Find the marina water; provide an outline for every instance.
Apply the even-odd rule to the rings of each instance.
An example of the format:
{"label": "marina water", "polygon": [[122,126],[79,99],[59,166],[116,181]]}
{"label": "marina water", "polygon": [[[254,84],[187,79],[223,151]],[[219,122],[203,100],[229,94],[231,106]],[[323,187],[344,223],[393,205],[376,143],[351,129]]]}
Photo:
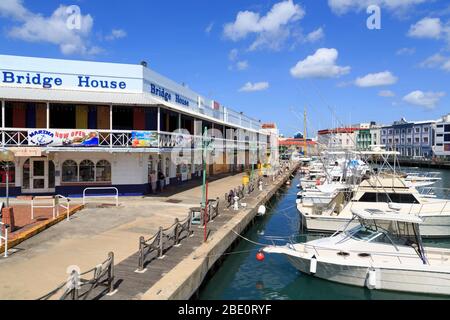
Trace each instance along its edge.
{"label": "marina water", "polygon": [[[218,270],[201,289],[198,299],[205,300],[229,299],[256,300],[267,300],[271,299],[288,300],[314,300],[333,299],[356,300],[385,299],[441,299],[446,297],[373,290],[334,283],[316,278],[299,272],[283,257],[279,255],[265,255],[264,262],[258,262],[255,257],[260,247],[243,239],[234,249]],[[289,237],[293,236],[294,241],[303,242],[315,239],[320,235],[307,234],[301,230],[298,211],[295,205],[297,190],[296,186],[299,182],[299,175],[293,180],[291,185],[281,189],[277,196],[267,206],[267,214],[263,217],[257,218],[255,224],[242,236],[259,243],[272,244],[272,237],[284,238],[276,241],[277,245],[289,242]],[[403,168],[407,171],[427,172],[432,171],[440,172],[442,180],[437,182],[433,187],[440,188],[450,188],[450,170]],[[426,246],[450,248],[450,239],[443,240],[423,240]],[[437,197],[444,197],[443,193],[437,192]]]}

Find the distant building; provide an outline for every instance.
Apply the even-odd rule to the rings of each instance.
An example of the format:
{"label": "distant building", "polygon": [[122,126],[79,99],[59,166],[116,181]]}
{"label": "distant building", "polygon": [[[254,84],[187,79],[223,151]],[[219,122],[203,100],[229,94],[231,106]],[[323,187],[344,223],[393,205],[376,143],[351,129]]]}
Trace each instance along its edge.
{"label": "distant building", "polygon": [[373,145],[379,145],[380,136],[379,131],[381,126],[377,126],[375,122],[369,123],[363,123],[359,125],[360,129],[357,130],[356,137],[356,149],[360,151],[366,151],[371,150]]}
{"label": "distant building", "polygon": [[[295,138],[280,138],[279,141],[279,146],[282,148],[293,151],[298,151],[304,154],[305,148],[305,140],[302,138],[297,138],[293,137]],[[307,139],[306,143],[307,147],[307,155],[318,155],[317,142],[309,139]]]}
{"label": "distant building", "polygon": [[386,150],[395,151],[399,152],[401,156],[414,157],[420,157],[431,158],[433,155],[433,150],[435,131],[436,121],[434,120],[415,122],[410,122],[403,118],[400,120],[395,122],[389,126],[383,126],[381,129],[381,144],[386,146]]}
{"label": "distant building", "polygon": [[356,137],[357,131],[361,129],[358,127],[351,127],[349,128],[339,128],[322,130],[318,132],[318,142],[319,144],[329,148],[354,150],[356,146]]}
{"label": "distant building", "polygon": [[450,112],[448,115],[444,116],[436,123],[435,140],[435,144],[434,151],[436,156],[441,157],[450,158]]}

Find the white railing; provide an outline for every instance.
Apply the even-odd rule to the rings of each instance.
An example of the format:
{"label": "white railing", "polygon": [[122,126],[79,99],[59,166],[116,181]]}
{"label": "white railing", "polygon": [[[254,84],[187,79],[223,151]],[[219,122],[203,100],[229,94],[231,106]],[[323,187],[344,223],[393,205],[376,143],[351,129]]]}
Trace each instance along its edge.
{"label": "white railing", "polygon": [[[56,201],[55,197],[34,197],[33,195],[31,202],[31,220],[34,220],[34,210],[37,209],[46,209],[51,208],[52,210],[52,215],[54,220],[56,217]],[[47,202],[43,205],[39,205],[39,202],[43,202],[43,200]],[[51,201],[51,205],[49,205],[47,201]],[[37,200],[38,204],[36,205],[35,203]]]}
{"label": "white railing", "polygon": [[[8,229],[6,225],[4,223],[0,222],[0,248],[2,244],[2,241],[5,241],[4,253],[4,257],[7,258],[8,256]],[[4,228],[4,233],[3,231]]]}
{"label": "white railing", "polygon": [[[83,191],[83,205],[87,204],[86,203],[86,199],[89,198],[115,198],[116,207],[120,206],[119,205],[119,192],[117,188],[115,187],[88,187],[90,188],[85,188]],[[91,195],[86,195],[86,191],[91,191],[94,190],[98,190],[96,191],[104,190],[102,191],[111,190],[115,191],[115,194],[113,195],[105,195],[101,194]]]}
{"label": "white railing", "polygon": [[[61,195],[56,195],[55,197],[57,216],[59,216],[60,212],[60,208],[62,208],[66,210],[67,220],[68,222],[70,219],[70,199]],[[59,202],[62,200],[64,203]]]}
{"label": "white railing", "polygon": [[409,214],[414,214],[418,215],[425,214],[450,214],[450,201],[439,201],[433,202],[432,200],[432,202],[420,204],[412,204],[409,211]]}
{"label": "white railing", "polygon": [[[191,147],[201,146],[203,137],[201,136],[191,135],[179,133],[148,131],[113,130],[106,130],[98,129],[99,137],[99,143],[98,147],[103,148],[133,148],[132,132],[148,132],[157,134],[158,138],[158,145],[150,146],[153,148],[171,148],[184,146],[185,147],[191,143]],[[2,132],[1,136],[2,140],[2,146],[17,147],[33,146],[28,142],[28,129],[20,128],[5,128]],[[222,144],[228,148],[239,148],[239,150],[248,150],[250,141],[218,138],[214,138],[215,141]],[[267,143],[259,142],[260,148],[267,148]],[[253,143],[258,143],[258,141],[253,141]],[[59,147],[53,147],[56,149]]]}

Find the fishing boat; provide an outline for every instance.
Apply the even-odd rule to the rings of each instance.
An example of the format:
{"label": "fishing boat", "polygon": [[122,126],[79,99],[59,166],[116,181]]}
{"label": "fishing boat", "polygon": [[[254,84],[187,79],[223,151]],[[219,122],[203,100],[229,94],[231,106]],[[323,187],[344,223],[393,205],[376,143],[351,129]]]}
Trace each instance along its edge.
{"label": "fishing boat", "polygon": [[389,178],[380,178],[376,176],[362,182],[357,189],[353,198],[347,203],[339,203],[333,207],[333,210],[326,206],[323,210],[316,210],[313,212],[299,209],[302,219],[303,226],[309,231],[320,232],[334,232],[338,230],[352,219],[352,209],[374,209],[392,213],[399,213],[415,215],[425,220],[421,225],[421,233],[423,237],[432,238],[443,238],[450,237],[450,201],[443,199],[424,197],[414,188],[399,178],[395,179]]}
{"label": "fishing boat", "polygon": [[[444,295],[450,295],[450,249],[423,247],[419,226],[424,222],[420,217],[408,214],[388,213],[378,210],[353,210],[353,218],[342,230],[329,237],[303,243],[290,243],[283,246],[267,246],[262,250],[269,254],[280,254],[286,257],[293,266],[303,273],[319,278],[339,283],[373,289]],[[357,226],[351,228],[352,222],[358,222]]]}

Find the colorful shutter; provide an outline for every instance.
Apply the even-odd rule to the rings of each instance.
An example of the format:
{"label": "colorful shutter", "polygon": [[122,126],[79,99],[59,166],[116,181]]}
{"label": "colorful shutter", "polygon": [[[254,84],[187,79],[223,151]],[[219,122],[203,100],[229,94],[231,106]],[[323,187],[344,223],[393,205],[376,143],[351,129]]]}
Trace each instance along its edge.
{"label": "colorful shutter", "polygon": [[104,129],[109,130],[110,128],[110,108],[106,106],[99,106],[101,107],[97,107],[97,125],[98,129]]}
{"label": "colorful shutter", "polygon": [[79,105],[81,106],[76,106],[76,129],[87,129],[88,127],[88,106],[83,106]]}
{"label": "colorful shutter", "polygon": [[133,110],[133,129],[136,130],[145,130],[145,112],[143,108],[139,108],[135,107]]}
{"label": "colorful shutter", "polygon": [[88,129],[97,129],[97,108],[94,106],[89,106],[88,115]]}
{"label": "colorful shutter", "polygon": [[26,128],[36,128],[36,105],[32,103],[28,103],[30,104],[27,104],[26,115]]}
{"label": "colorful shutter", "polygon": [[46,118],[46,104],[37,104],[36,107],[36,128],[42,128],[40,129],[47,128],[47,124],[45,123],[47,122]]}
{"label": "colorful shutter", "polygon": [[26,126],[26,104],[22,103],[13,103],[13,127],[16,128],[25,128]]}

